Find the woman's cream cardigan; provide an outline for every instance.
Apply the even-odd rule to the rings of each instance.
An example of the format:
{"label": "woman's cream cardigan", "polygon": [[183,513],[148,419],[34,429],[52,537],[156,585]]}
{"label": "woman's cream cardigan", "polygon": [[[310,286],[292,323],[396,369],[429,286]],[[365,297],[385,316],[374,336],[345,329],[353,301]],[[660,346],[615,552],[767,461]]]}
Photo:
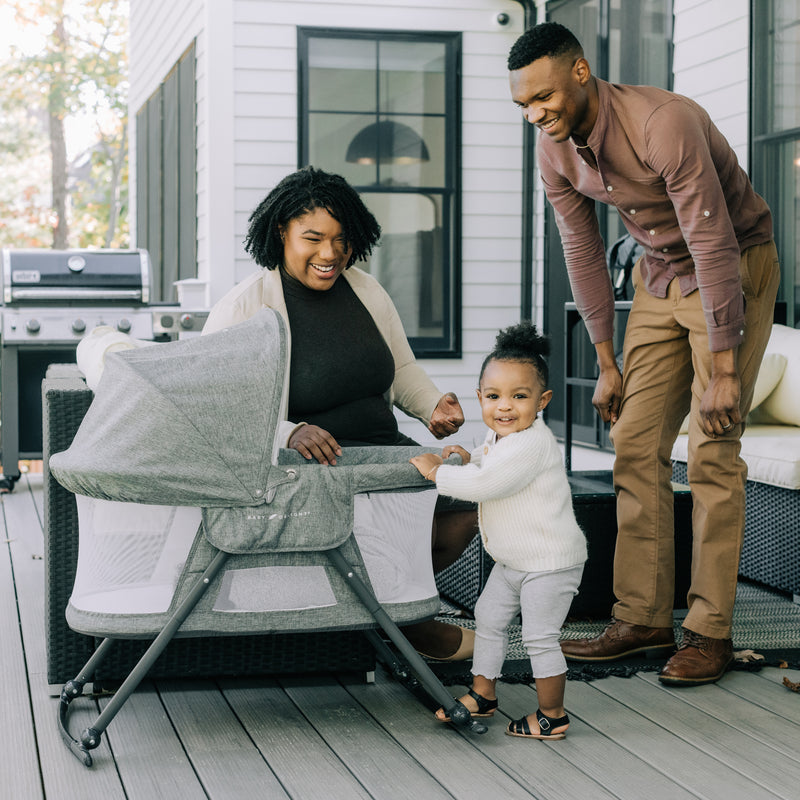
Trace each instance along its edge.
{"label": "woman's cream cardigan", "polygon": [[[417,363],[408,342],[399,316],[389,295],[371,275],[355,267],[350,267],[344,271],[339,279],[345,279],[368,311],[391,351],[395,365],[395,376],[386,401],[428,425],[432,414],[442,395],[424,371]],[[288,338],[288,351],[291,352],[291,334],[279,271],[264,268],[244,279],[215,304],[203,329],[204,335],[245,321],[264,308],[273,308],[280,313],[286,326]],[[289,437],[299,425],[286,420],[288,404],[288,384],[290,364],[287,357],[286,374],[281,417],[284,421],[280,425],[278,433],[279,446],[286,447]]]}

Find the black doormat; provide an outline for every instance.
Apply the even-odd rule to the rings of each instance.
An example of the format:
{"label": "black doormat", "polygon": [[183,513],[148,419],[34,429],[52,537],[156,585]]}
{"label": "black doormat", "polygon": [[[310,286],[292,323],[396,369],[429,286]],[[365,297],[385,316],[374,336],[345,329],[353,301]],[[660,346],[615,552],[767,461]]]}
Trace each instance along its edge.
{"label": "black doormat", "polygon": [[[739,581],[733,620],[733,641],[736,658],[731,670],[757,671],[766,666],[800,669],[800,606],[785,594],[754,583]],[[567,679],[589,681],[609,676],[628,677],[640,672],[660,672],[667,659],[631,658],[613,662],[601,663],[568,662]],[[500,681],[510,683],[532,683],[532,678],[529,661],[522,645],[519,625],[512,625],[509,631],[509,646]],[[456,662],[430,662],[430,666],[444,685],[471,685],[470,661]],[[597,636],[604,629],[609,620],[568,620],[562,631],[562,640]],[[438,619],[467,627],[474,627],[474,621],[460,616],[444,615]],[[676,613],[675,625],[676,642],[681,640],[681,615]]]}

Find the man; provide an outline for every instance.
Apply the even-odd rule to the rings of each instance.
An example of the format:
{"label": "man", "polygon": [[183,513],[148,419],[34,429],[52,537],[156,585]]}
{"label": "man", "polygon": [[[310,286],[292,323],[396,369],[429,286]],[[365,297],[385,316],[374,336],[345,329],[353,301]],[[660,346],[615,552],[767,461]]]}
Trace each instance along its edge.
{"label": "man", "polygon": [[[690,411],[688,478],[693,492],[693,551],[691,579],[682,643],[658,676],[663,683],[680,686],[710,683],[720,678],[733,660],[731,626],[744,524],[745,465],[738,452],[758,370],[770,333],[779,274],[769,209],[753,189],[729,145],[700,106],[687,98],[653,87],[613,85],[594,77],[574,34],[557,23],[543,23],[525,32],[511,48],[508,64],[512,97],[529,123],[539,127],[538,161],[547,196],[554,208],[574,297],[597,353],[599,374],[592,402],[602,419],[610,424],[616,454],[614,470],[618,525],[614,570],[615,605],[611,622],[599,637],[561,642],[566,658],[582,661],[610,661],[639,653],[667,655],[673,651],[674,532],[670,453],[684,416]],[[622,374],[613,350],[613,294],[593,202],[614,204],[629,232],[645,249],[633,273],[635,295],[625,334]]]}

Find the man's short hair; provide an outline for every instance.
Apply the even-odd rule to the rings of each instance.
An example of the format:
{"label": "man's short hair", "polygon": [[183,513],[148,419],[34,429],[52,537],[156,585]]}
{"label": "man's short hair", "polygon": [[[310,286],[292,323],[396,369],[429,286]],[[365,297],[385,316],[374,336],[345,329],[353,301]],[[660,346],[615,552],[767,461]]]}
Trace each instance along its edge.
{"label": "man's short hair", "polygon": [[509,53],[507,64],[510,71],[524,68],[540,58],[546,57],[555,58],[567,54],[577,57],[583,56],[583,50],[580,43],[571,31],[561,24],[553,22],[545,22],[534,26],[523,33],[514,44]]}

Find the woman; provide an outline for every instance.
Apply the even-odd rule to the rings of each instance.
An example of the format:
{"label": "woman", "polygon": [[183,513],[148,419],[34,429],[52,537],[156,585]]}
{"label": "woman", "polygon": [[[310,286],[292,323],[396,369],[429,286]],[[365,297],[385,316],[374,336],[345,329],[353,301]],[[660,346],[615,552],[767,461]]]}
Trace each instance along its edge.
{"label": "woman", "polygon": [[[289,392],[287,415],[279,430],[283,445],[325,465],[335,465],[342,446],[417,444],[399,432],[392,405],[421,420],[438,439],[454,433],[464,422],[463,410],[452,392],[442,395],[415,360],[397,312],[389,296],[373,277],[352,265],[358,260],[365,261],[380,237],[380,226],[352,187],[342,178],[308,166],[284,178],[251,214],[245,249],[263,269],[238,284],[212,308],[203,333],[238,324],[267,306],[279,311],[287,324],[290,341]],[[427,656],[447,660],[458,660],[472,656],[473,631],[431,620],[403,629],[412,645]],[[437,511],[433,535],[433,564],[435,573],[456,560],[476,531],[477,517],[475,511]]]}

